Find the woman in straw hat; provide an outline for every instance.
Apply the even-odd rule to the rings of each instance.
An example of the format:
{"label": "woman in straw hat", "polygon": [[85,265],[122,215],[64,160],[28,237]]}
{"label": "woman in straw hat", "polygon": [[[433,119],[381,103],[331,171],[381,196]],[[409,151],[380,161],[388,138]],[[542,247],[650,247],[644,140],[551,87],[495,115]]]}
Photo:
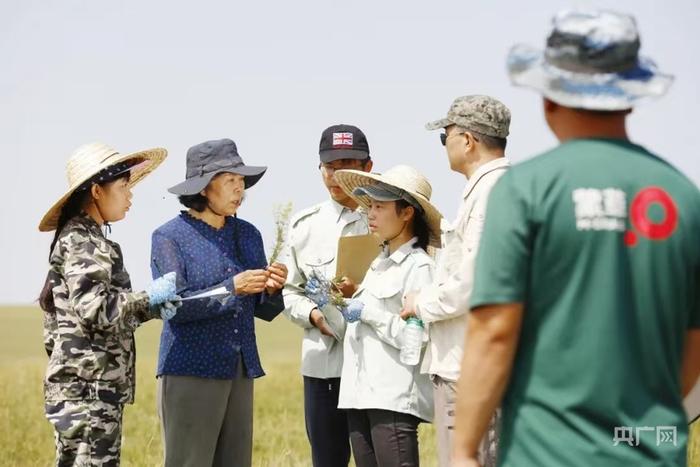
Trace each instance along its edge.
{"label": "woman in straw hat", "polygon": [[427,179],[410,166],[397,166],[380,175],[351,170],[337,171],[335,177],[340,186],[367,210],[370,230],[382,240],[384,249],[372,264],[361,284],[342,313],[348,323],[344,341],[344,360],[340,385],[339,408],[348,409],[351,445],[357,466],[413,466],[419,464],[417,426],[422,421],[431,421],[433,417],[432,388],[428,376],[420,373],[420,364],[408,365],[401,362],[399,355],[403,343],[406,324],[400,317],[402,296],[432,282],[434,262],[427,252],[428,246],[439,247],[441,213],[430,203],[431,187]]}
{"label": "woman in straw hat", "polygon": [[166,150],[157,148],[124,155],[101,143],[92,143],[81,147],[72,154],[67,165],[69,189],[46,213],[38,226],[41,231],[55,231],[49,255],[50,267],[39,302],[44,312],[44,339],[49,361],[44,384],[46,416],[55,428],[57,465],[118,465],[120,460],[121,424],[124,404],[133,403],[135,378],[134,330],[142,323],[156,316],[173,314],[175,306],[169,301],[177,301],[173,276],[158,278],[143,292],[133,292],[119,245],[104,236],[101,227],[123,219],[131,204],[131,187],[156,168],[166,157]]}
{"label": "woman in straw hat", "polygon": [[254,316],[270,320],[284,308],[281,292],[287,273],[286,267],[278,263],[267,265],[262,238],[257,228],[236,216],[246,191],[260,180],[267,168],[245,165],[232,139],[201,142],[188,150],[186,162],[186,180],[170,189],[188,209],[157,229],[153,235],[151,265],[154,277],[172,271],[177,272],[178,282],[184,301],[176,317],[164,324],[161,336],[158,369],[158,404],[164,438],[166,467],[207,466],[250,466],[252,455],[253,403],[253,380],[264,375],[258,353],[255,335]]}

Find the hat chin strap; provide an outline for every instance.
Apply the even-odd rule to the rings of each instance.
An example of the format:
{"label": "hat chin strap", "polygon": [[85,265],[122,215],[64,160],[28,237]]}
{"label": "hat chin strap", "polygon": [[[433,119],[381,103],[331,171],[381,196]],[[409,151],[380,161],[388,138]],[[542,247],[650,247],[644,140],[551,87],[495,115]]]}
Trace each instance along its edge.
{"label": "hat chin strap", "polygon": [[101,210],[99,206],[99,204],[95,198],[92,198],[92,203],[94,206],[102,222],[102,227],[104,227],[104,233],[105,237],[109,234],[111,234],[111,225],[107,220],[106,222],[105,217]]}
{"label": "hat chin strap", "polygon": [[391,242],[400,236],[405,230],[407,226],[408,222],[404,222],[404,223],[401,229],[396,235],[391,238],[387,239],[386,239],[381,243],[385,246],[388,246],[390,242]]}

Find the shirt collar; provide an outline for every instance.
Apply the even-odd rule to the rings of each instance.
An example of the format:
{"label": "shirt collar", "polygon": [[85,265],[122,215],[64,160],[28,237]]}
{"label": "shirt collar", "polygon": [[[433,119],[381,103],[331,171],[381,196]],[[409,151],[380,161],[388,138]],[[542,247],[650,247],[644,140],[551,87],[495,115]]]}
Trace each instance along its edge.
{"label": "shirt collar", "polygon": [[217,229],[202,220],[195,217],[185,210],[181,210],[181,215],[184,220],[201,232],[205,234],[212,234],[216,235],[228,231],[232,226],[235,221],[235,217],[231,216],[226,217],[224,225],[219,229]]}
{"label": "shirt collar", "polygon": [[510,167],[510,161],[505,157],[500,157],[481,165],[469,178],[462,195],[464,199],[469,195],[474,187],[483,176],[494,170]]}
{"label": "shirt collar", "polygon": [[331,199],[330,202],[330,206],[334,215],[334,219],[337,224],[345,217],[348,223],[356,220],[361,217],[359,213],[350,209]]}
{"label": "shirt collar", "polygon": [[408,241],[403,244],[390,255],[387,257],[392,261],[397,264],[401,264],[408,255],[413,251],[414,247],[413,245],[417,242],[418,238],[414,237]]}
{"label": "shirt collar", "polygon": [[104,236],[104,235],[98,223],[88,214],[82,211],[75,219],[87,229],[100,236]]}

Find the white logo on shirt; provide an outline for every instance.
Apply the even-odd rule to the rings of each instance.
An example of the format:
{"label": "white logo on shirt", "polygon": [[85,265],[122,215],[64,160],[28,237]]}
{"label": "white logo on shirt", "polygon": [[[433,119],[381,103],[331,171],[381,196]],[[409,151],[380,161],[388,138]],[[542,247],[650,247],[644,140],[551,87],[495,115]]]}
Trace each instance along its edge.
{"label": "white logo on shirt", "polygon": [[620,189],[614,188],[597,189],[593,188],[577,188],[572,193],[572,199],[575,205],[576,228],[580,231],[624,231],[626,227],[627,209],[626,193]]}
{"label": "white logo on shirt", "polygon": [[641,436],[643,432],[656,432],[656,446],[660,446],[663,444],[672,444],[677,447],[677,426],[658,426],[654,427],[650,426],[639,427],[623,426],[614,426],[613,446],[617,446],[623,443],[633,447],[639,446],[641,441]]}

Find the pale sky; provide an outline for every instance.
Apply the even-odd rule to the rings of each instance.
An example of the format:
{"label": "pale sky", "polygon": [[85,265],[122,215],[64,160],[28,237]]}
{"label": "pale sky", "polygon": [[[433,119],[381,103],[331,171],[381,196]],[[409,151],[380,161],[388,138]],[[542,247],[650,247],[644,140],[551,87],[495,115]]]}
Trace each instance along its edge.
{"label": "pale sky", "polygon": [[0,7],[0,145],[5,177],[5,199],[2,205],[0,303],[29,303],[37,297],[45,276],[51,234],[37,232],[41,216],[66,191],[65,164],[70,153],[85,142],[102,141],[125,153],[158,145],[170,150],[166,162],[134,190],[134,204],[126,219],[114,225],[111,238],[121,243],[135,289],[143,289],[151,277],[148,269],[151,231],[178,213],[180,204],[165,189],[184,179],[186,149],[205,140],[228,137],[235,141],[246,164],[270,166],[267,174],[249,193],[238,214],[259,227],[270,250],[273,204],[293,201],[296,210],[327,199],[317,167],[320,132],[335,123],[354,123],[366,132],[377,172],[406,163],[424,172],[433,185],[433,200],[447,218],[454,217],[465,179],[451,172],[437,133],[423,130],[425,122],[444,116],[453,98],[468,94],[491,94],[504,102],[513,113],[507,156],[517,163],[556,145],[542,117],[540,98],[535,92],[511,86],[504,68],[508,48],[519,41],[542,47],[556,10],[577,6],[608,7],[635,14],[642,36],[642,53],[655,59],[661,70],[677,76],[668,96],[640,105],[629,121],[630,137],[670,161],[700,185],[700,158],[697,153],[700,66],[698,60],[700,4],[697,0],[588,2],[542,1],[452,1],[448,2],[372,1],[191,1],[1,0]]}

